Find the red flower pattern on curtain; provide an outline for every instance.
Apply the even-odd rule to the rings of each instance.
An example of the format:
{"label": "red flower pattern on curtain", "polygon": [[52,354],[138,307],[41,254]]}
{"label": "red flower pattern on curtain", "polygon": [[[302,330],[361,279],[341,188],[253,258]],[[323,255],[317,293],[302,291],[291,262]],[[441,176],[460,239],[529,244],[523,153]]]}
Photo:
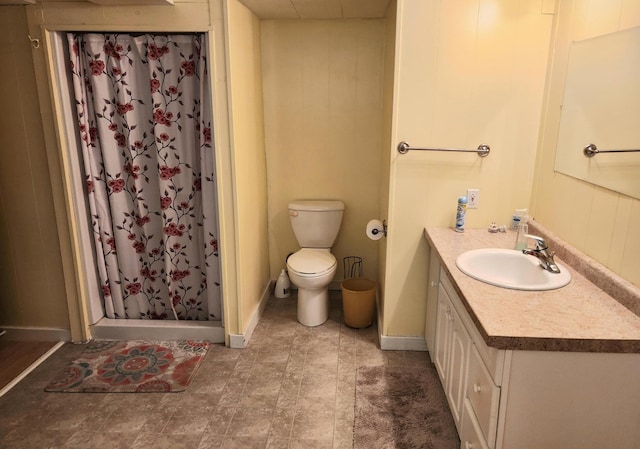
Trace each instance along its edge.
{"label": "red flower pattern on curtain", "polygon": [[106,316],[113,318],[221,320],[215,169],[205,35],[147,35],[68,33],[78,123],[91,217],[95,240],[97,269],[101,282]]}

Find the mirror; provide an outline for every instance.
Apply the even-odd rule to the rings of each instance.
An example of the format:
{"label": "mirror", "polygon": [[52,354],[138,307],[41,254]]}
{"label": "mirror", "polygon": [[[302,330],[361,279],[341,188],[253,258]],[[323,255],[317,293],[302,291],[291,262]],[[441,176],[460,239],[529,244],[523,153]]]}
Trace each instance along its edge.
{"label": "mirror", "polygon": [[[640,27],[637,27],[572,43],[570,49],[555,161],[555,171],[640,199],[640,152],[605,152],[611,150],[640,150]],[[592,157],[586,157],[582,150],[590,144],[596,145],[600,152]]]}

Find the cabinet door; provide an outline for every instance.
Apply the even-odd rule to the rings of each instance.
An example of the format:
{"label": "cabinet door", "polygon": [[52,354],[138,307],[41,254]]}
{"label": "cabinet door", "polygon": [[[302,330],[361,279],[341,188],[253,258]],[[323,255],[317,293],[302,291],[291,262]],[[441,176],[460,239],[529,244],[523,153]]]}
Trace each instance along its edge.
{"label": "cabinet door", "polygon": [[447,294],[441,284],[439,288],[437,314],[435,344],[435,352],[434,363],[441,380],[442,385],[446,386],[448,375],[447,376],[449,349],[449,342],[451,323],[450,318],[452,307]]}
{"label": "cabinet door", "polygon": [[449,348],[450,357],[448,369],[449,374],[446,391],[454,421],[459,431],[462,418],[463,406],[466,390],[467,368],[467,364],[470,340],[462,321],[452,306],[451,309],[450,318],[451,326],[450,349]]}

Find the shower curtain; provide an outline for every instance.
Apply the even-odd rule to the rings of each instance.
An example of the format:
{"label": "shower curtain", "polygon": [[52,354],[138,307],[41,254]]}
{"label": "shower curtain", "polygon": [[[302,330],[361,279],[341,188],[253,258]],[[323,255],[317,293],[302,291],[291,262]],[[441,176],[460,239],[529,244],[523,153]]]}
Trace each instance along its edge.
{"label": "shower curtain", "polygon": [[180,35],[68,33],[68,40],[78,125],[91,223],[94,236],[97,267],[106,316],[110,318],[212,320],[221,320],[220,273],[217,239],[217,211],[212,119],[206,55],[206,36],[201,34]]}

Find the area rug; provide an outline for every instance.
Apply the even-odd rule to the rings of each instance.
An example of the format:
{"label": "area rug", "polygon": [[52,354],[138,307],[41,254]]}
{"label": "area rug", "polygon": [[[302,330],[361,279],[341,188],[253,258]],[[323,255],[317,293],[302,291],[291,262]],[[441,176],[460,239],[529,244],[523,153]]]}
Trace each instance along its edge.
{"label": "area rug", "polygon": [[92,341],[80,356],[59,373],[44,389],[48,392],[78,392],[82,393],[95,392],[101,393],[180,392],[185,390],[195,374],[209,347],[210,342],[185,340],[183,341]]}
{"label": "area rug", "polygon": [[429,365],[423,367],[401,366],[369,366],[357,369],[354,434],[354,449],[459,449],[460,443],[446,398],[435,369]]}

